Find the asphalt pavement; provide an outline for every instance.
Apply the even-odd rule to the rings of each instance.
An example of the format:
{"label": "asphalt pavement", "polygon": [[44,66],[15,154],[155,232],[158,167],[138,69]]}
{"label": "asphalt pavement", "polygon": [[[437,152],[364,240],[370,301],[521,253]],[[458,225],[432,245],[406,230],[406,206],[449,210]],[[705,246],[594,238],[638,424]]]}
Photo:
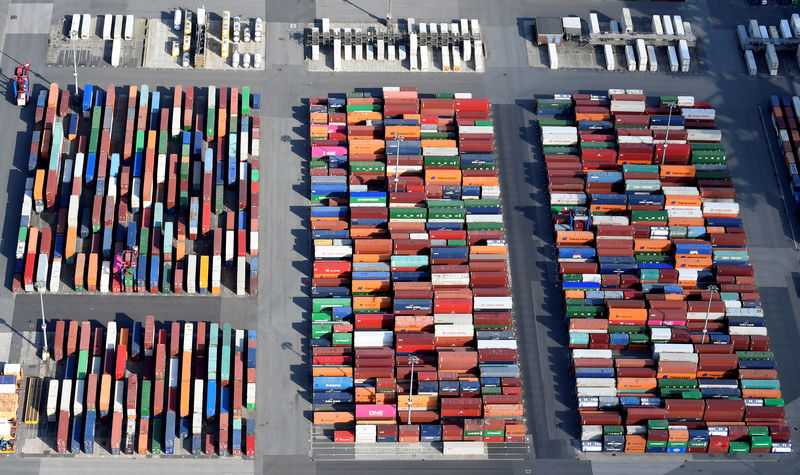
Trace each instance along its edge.
{"label": "asphalt pavement", "polygon": [[[799,94],[798,83],[787,76],[748,78],[735,41],[735,25],[751,17],[777,19],[788,9],[748,7],[738,0],[690,0],[686,4],[595,1],[550,2],[515,0],[496,0],[489,9],[485,2],[445,0],[434,5],[420,1],[393,1],[394,17],[443,20],[478,17],[490,48],[485,74],[401,73],[308,73],[297,34],[298,27],[324,14],[345,21],[367,21],[385,16],[384,1],[266,1],[264,7],[240,0],[232,2],[203,2],[210,11],[229,9],[235,14],[266,17],[266,71],[238,73],[87,68],[78,72],[81,84],[217,85],[248,86],[262,94],[261,229],[259,248],[261,268],[258,297],[101,296],[45,295],[45,309],[49,318],[76,318],[105,322],[111,319],[139,319],[151,314],[162,320],[231,322],[234,326],[258,329],[257,460],[231,460],[111,459],[12,458],[2,461],[13,473],[134,472],[303,473],[527,473],[667,473],[672,472],[799,473],[797,455],[761,460],[757,457],[581,455],[573,449],[578,432],[560,292],[557,286],[543,163],[538,153],[533,99],[559,92],[603,91],[609,88],[641,88],[649,95],[686,94],[712,102],[717,111],[740,204],[779,368],[789,426],[800,426],[800,378],[793,366],[799,323],[796,310],[800,309],[798,256],[793,235],[800,239],[800,221],[786,208],[785,177],[766,141],[774,139],[761,123],[757,108],[765,106],[769,94]],[[529,461],[315,461],[310,459],[309,283],[311,242],[308,230],[307,103],[304,99],[383,85],[416,86],[423,92],[458,91],[489,98],[493,104],[505,224],[509,244],[515,317],[520,345],[527,419],[532,442]],[[627,5],[637,17],[655,13],[682,14],[700,36],[698,69],[688,75],[540,69],[529,68],[519,21],[539,15],[581,15],[596,10],[613,19]],[[9,90],[0,105],[0,143],[16,145],[0,164],[2,233],[0,244],[0,272],[6,284],[0,288],[1,332],[28,328],[39,314],[38,297],[10,294],[10,281],[33,109],[16,107]],[[72,84],[71,69],[45,67],[46,38],[40,34],[0,35],[2,77],[8,80],[16,63],[31,61],[36,89],[52,82]],[[86,11],[158,16],[146,2],[68,0],[54,4],[52,24],[64,14]],[[0,28],[4,24],[9,2],[0,1]]]}

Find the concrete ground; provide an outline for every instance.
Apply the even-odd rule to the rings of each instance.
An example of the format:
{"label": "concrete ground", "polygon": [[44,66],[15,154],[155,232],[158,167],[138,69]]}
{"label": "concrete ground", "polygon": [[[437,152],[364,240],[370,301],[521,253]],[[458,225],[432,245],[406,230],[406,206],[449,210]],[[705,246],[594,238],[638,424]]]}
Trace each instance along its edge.
{"label": "concrete ground", "polygon": [[[800,223],[787,205],[786,178],[768,144],[775,137],[763,126],[757,109],[765,106],[769,94],[799,94],[800,85],[786,74],[777,78],[747,77],[735,41],[735,25],[753,17],[768,21],[787,16],[788,8],[747,6],[745,0],[690,0],[685,3],[575,0],[567,3],[520,0],[496,0],[489,9],[484,1],[393,2],[394,15],[420,19],[479,18],[490,50],[486,74],[399,73],[309,73],[302,47],[288,35],[322,15],[359,23],[385,17],[385,6],[368,0],[267,1],[264,8],[242,0],[203,2],[210,11],[229,10],[266,18],[266,72],[232,76],[227,72],[161,71],[78,68],[80,83],[249,86],[262,94],[262,140],[270,154],[262,158],[261,277],[258,298],[46,296],[45,309],[52,318],[68,317],[104,321],[121,314],[138,319],[151,313],[164,320],[230,321],[235,326],[259,330],[258,365],[257,456],[254,462],[231,458],[210,460],[156,458],[147,460],[10,457],[2,461],[9,473],[84,473],[88,470],[121,473],[264,473],[285,474],[460,473],[465,474],[582,473],[799,473],[798,457],[718,456],[582,456],[573,448],[578,432],[560,292],[557,287],[543,163],[538,153],[533,99],[557,92],[600,91],[610,88],[643,88],[648,95],[684,93],[712,102],[717,108],[764,305],[773,348],[777,358],[790,428],[800,426],[800,377],[792,365],[800,332],[796,237],[800,235]],[[532,441],[528,460],[445,461],[309,460],[311,441],[308,344],[310,301],[308,294],[311,248],[308,230],[308,178],[303,164],[307,154],[306,98],[384,85],[416,86],[424,92],[463,91],[492,100],[511,263],[515,312],[522,356],[528,426]],[[657,13],[681,14],[699,28],[700,47],[709,52],[707,71],[685,75],[536,69],[529,66],[520,22],[538,15],[582,15],[594,10],[616,18],[624,5],[640,16]],[[0,106],[0,143],[16,145],[0,164],[2,235],[0,242],[0,268],[6,284],[0,288],[0,334],[11,334],[10,359],[22,353],[14,348],[39,314],[35,296],[13,296],[9,289],[33,108],[16,108],[9,88]],[[31,61],[36,87],[45,87],[51,81],[71,85],[72,70],[45,65],[47,34],[9,26],[11,12],[26,12],[31,4],[0,0],[0,52],[0,69],[7,80],[18,62]],[[66,13],[89,10],[155,15],[147,2],[65,0],[54,3],[50,23]]]}

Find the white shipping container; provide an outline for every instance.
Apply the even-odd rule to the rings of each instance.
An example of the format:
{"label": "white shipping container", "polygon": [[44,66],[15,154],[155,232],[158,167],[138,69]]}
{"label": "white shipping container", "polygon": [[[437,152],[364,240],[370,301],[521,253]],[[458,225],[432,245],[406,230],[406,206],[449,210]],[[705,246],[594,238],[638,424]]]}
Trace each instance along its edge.
{"label": "white shipping container", "polygon": [[784,19],[780,19],[780,27],[781,37],[785,39],[788,39],[793,37],[792,31],[788,20]]}
{"label": "white shipping container", "polygon": [[772,39],[779,39],[780,37],[777,27],[773,26],[769,26],[768,30],[769,36]]}
{"label": "white shipping container", "polygon": [[657,72],[658,70],[657,58],[656,56],[655,47],[652,45],[647,45],[647,52],[649,68],[649,72]]}
{"label": "white shipping container", "polygon": [[202,424],[203,416],[202,412],[194,412],[192,415],[192,432],[191,430],[192,435],[202,435]]}
{"label": "white shipping container", "polygon": [[53,293],[57,293],[60,288],[60,278],[62,262],[63,261],[59,258],[53,260],[51,269],[50,274],[49,291]]}
{"label": "white shipping container", "polygon": [[761,33],[761,29],[756,19],[751,19],[748,23],[748,32],[751,38],[758,39],[762,38]]}
{"label": "white shipping container", "polygon": [[606,378],[585,378],[579,377],[575,379],[577,388],[603,388],[616,387],[616,379],[612,377]]}
{"label": "white shipping container", "polygon": [[467,214],[466,217],[466,223],[503,223],[503,218],[502,214]]}
{"label": "white shipping container", "polygon": [[800,38],[800,14],[797,13],[793,13],[790,18],[791,26],[794,38]]}
{"label": "white shipping container", "polygon": [[236,291],[237,295],[245,295],[246,264],[246,260],[245,256],[237,256],[236,281]]}
{"label": "white shipping container", "polygon": [[681,115],[686,119],[709,120],[715,120],[716,116],[715,113],[715,109],[705,109],[683,108],[681,111]]}
{"label": "white shipping container", "polygon": [[517,344],[516,340],[477,340],[477,349],[517,349]]}
{"label": "white shipping container", "polygon": [[48,422],[56,422],[56,414],[58,410],[58,402],[59,380],[54,378],[49,380],[48,387],[48,393],[46,407],[46,413]]}
{"label": "white shipping container", "polygon": [[118,38],[122,39],[123,29],[123,15],[119,14],[114,16],[113,33],[113,37],[114,39]]}
{"label": "white shipping container", "polygon": [[222,257],[216,255],[212,257],[212,273],[211,282],[213,288],[219,288],[221,283],[221,263]]}
{"label": "white shipping container", "polygon": [[235,231],[231,230],[227,230],[225,237],[225,261],[232,263],[233,259],[234,250],[235,244]]}
{"label": "white shipping container", "polygon": [[108,293],[111,274],[111,265],[110,261],[103,261],[101,266],[100,287],[99,289],[101,293]]}
{"label": "white shipping container", "polygon": [[125,385],[125,380],[117,380],[115,385],[115,389],[113,405],[113,412],[118,413],[122,413],[124,407]]}
{"label": "white shipping container", "polygon": [[721,142],[721,131],[714,129],[685,129],[687,133],[687,140],[691,142]]}
{"label": "white shipping container", "polygon": [[249,405],[254,406],[256,402],[256,383],[247,383],[246,392],[246,404]]}
{"label": "white shipping container", "polygon": [[91,14],[82,14],[80,35],[82,39],[89,39],[91,35]]}
{"label": "white shipping container", "polygon": [[117,332],[116,322],[110,321],[107,326],[106,341],[105,346],[106,350],[114,350],[116,346],[116,342]]}
{"label": "white shipping container", "polygon": [[112,39],[112,15],[106,13],[103,17],[103,21],[102,40],[108,40]]}
{"label": "white shipping container", "polygon": [[557,70],[559,66],[557,52],[557,46],[553,43],[548,43],[548,55],[550,63],[550,69]]}
{"label": "white shipping container", "polygon": [[586,193],[554,193],[550,195],[550,200],[552,204],[585,204],[587,199]]}
{"label": "white shipping container", "polygon": [[588,358],[599,358],[608,359],[612,358],[612,351],[603,349],[572,349],[572,355],[573,359]]}
{"label": "white shipping container", "polygon": [[445,441],[443,444],[443,455],[458,456],[483,455],[486,450],[484,442],[472,441]]}
{"label": "white shipping container", "polygon": [[81,27],[80,27],[82,15],[78,14],[72,14],[71,17],[70,28],[69,33],[70,37],[78,37],[81,32]]}
{"label": "white shipping container", "polygon": [[637,64],[634,47],[630,44],[625,46],[625,53],[627,65],[628,70],[632,72],[637,70]]}
{"label": "white shipping container", "polygon": [[473,314],[434,314],[434,324],[440,324],[463,325],[473,325]]}
{"label": "white shipping container", "polygon": [[459,151],[458,147],[423,147],[423,156],[459,156]]}
{"label": "white shipping container", "polygon": [[694,96],[677,96],[677,105],[680,107],[693,107],[695,104],[695,100]]}
{"label": "white shipping container", "polygon": [[653,346],[653,354],[657,355],[661,353],[694,353],[694,348],[692,344],[668,343],[654,343]]}
{"label": "white shipping container", "polygon": [[357,330],[353,332],[353,347],[392,347],[394,343],[394,334],[392,331],[374,330],[362,331]]}
{"label": "white shipping container", "polygon": [[193,412],[196,414],[203,414],[203,400],[204,383],[203,379],[194,379],[193,406]]}
{"label": "white shipping container", "polygon": [[606,65],[606,69],[609,71],[613,71],[616,67],[616,63],[615,59],[614,48],[612,45],[607,44],[604,45],[604,49]]}
{"label": "white shipping container", "polygon": [[355,443],[359,444],[360,443],[376,443],[377,429],[377,425],[358,424],[360,425],[356,425],[355,436]]}
{"label": "white shipping container", "polygon": [[71,404],[72,396],[72,390],[73,380],[69,379],[63,379],[61,386],[61,397],[59,407],[59,411],[69,413]]}
{"label": "white shipping container", "polygon": [[344,259],[352,257],[352,246],[315,246],[314,250],[315,258],[329,258]]}
{"label": "white shipping container", "polygon": [[647,68],[648,61],[646,44],[643,39],[636,39],[636,47],[638,62],[638,72],[646,72]]}
{"label": "white shipping container", "polygon": [[620,21],[620,26],[623,33],[633,33],[633,23],[631,13],[629,8],[622,8],[622,15]]}
{"label": "white shipping container", "polygon": [[183,342],[183,351],[191,353],[192,349],[193,334],[194,330],[193,323],[184,323]]}
{"label": "white shipping container", "polygon": [[434,273],[431,277],[433,287],[434,286],[469,286],[470,282],[470,277],[469,273]]}
{"label": "white shipping container", "polygon": [[69,201],[68,207],[67,224],[68,227],[78,227],[79,223],[78,221],[79,217],[79,205],[80,197],[75,195],[71,195]]}
{"label": "white shipping container", "polygon": [[130,14],[125,16],[124,39],[127,40],[132,40],[133,38],[134,19],[134,15]]}
{"label": "white shipping container", "polygon": [[599,397],[617,397],[617,392],[616,388],[598,387],[585,387],[583,388],[577,388],[577,396],[582,397],[592,396]]}
{"label": "white shipping container", "polygon": [[612,100],[610,107],[611,112],[645,112],[646,102],[644,101],[628,101]]}
{"label": "white shipping container", "polygon": [[769,32],[767,26],[763,25],[759,25],[759,30],[761,39],[766,39],[770,38]]}
{"label": "white shipping container", "polygon": [[653,15],[652,18],[652,30],[655,34],[660,36],[664,34],[664,29],[663,31],[661,17],[660,15]]}
{"label": "white shipping container", "polygon": [[83,414],[83,402],[85,398],[84,396],[86,383],[86,379],[75,379],[75,389],[73,403],[73,416],[77,416]]}
{"label": "white shipping container", "polygon": [[[657,355],[658,361],[671,362],[679,362],[698,363],[699,359],[699,354],[695,353],[675,353],[665,352]],[[671,333],[671,329],[668,334],[666,339],[669,339],[672,332]]]}
{"label": "white shipping container", "polygon": [[123,40],[117,38],[112,41],[111,66],[117,67],[120,65],[121,55],[121,41]]}
{"label": "white shipping container", "polygon": [[774,44],[767,44],[765,51],[765,59],[768,66],[769,73],[772,77],[778,74],[779,63],[776,50]]}
{"label": "white shipping container", "polygon": [[475,310],[504,310],[512,308],[512,297],[473,297],[473,306]]}
{"label": "white shipping container", "polygon": [[490,126],[459,126],[458,129],[459,134],[493,134],[493,126],[489,125]]}
{"label": "white shipping container", "polygon": [[737,326],[729,326],[728,329],[730,335],[746,335],[767,336],[767,327],[759,327]]}
{"label": "white shipping container", "polygon": [[683,26],[683,22],[681,16],[679,15],[674,15],[673,17],[675,34],[681,36],[686,34],[685,30]]}
{"label": "white shipping container", "polygon": [[453,337],[474,337],[475,333],[474,325],[439,324],[435,325],[434,332],[436,338]]}
{"label": "white shipping container", "polygon": [[197,279],[196,274],[197,260],[197,256],[193,254],[189,254],[188,257],[187,271],[186,286],[186,290],[188,294],[192,294],[196,293],[196,287]]}
{"label": "white shipping container", "polygon": [[598,17],[596,13],[590,13],[589,26],[589,31],[590,35],[595,35],[600,33],[600,30]]}
{"label": "white shipping container", "polygon": [[702,214],[720,214],[725,215],[738,216],[739,212],[739,204],[734,202],[733,203],[717,202],[702,202]]}
{"label": "white shipping container", "polygon": [[681,66],[681,72],[689,72],[691,58],[686,40],[680,40],[678,44],[678,51],[679,59]]}

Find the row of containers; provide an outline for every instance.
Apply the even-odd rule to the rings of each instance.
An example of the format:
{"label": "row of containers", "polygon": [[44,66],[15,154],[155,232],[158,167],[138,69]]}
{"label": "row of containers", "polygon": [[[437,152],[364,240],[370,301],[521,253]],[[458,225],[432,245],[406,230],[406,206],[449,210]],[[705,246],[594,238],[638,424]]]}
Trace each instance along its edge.
{"label": "row of containers", "polygon": [[[86,83],[80,113],[70,113],[69,93],[54,83],[38,95],[16,250],[15,292],[39,290],[57,292],[64,286],[79,292],[220,294],[223,287],[223,267],[234,268],[229,286],[238,295],[257,293],[259,208],[260,96],[248,89],[180,87],[150,91],[148,85],[101,89]],[[204,109],[200,95],[206,98]]]}
{"label": "row of containers", "polygon": [[111,442],[105,449],[112,454],[184,454],[181,440],[191,439],[184,448],[194,455],[255,455],[256,353],[256,331],[233,330],[229,324],[205,323],[156,323],[154,317],[148,315],[144,324],[135,321],[130,328],[119,328],[113,320],[105,328],[85,322],[59,320],[55,322],[53,353],[59,377],[48,380],[45,407],[47,422],[57,424],[56,450],[60,454],[96,454],[100,432]]}
{"label": "row of containers", "polygon": [[385,87],[381,95],[359,93],[310,99],[311,230],[314,239],[312,336],[314,424],[333,425],[335,443],[479,441],[476,450],[483,452],[483,442],[524,442],[526,433],[507,265],[507,254],[494,149],[494,130],[489,101],[466,94],[419,95],[415,88]]}
{"label": "row of containers", "polygon": [[760,295],[749,260],[746,236],[713,107],[690,96],[646,97],[641,90],[611,90],[606,94],[559,95],[538,101],[537,109],[547,174],[552,221],[576,384],[582,448],[586,452],[757,453],[791,451],[776,363],[770,347]]}
{"label": "row of containers", "polygon": [[769,100],[769,110],[773,127],[777,136],[779,154],[783,160],[787,171],[790,189],[792,193],[796,213],[800,214],[800,174],[798,170],[798,162],[800,158],[800,120],[800,96],[784,96],[780,97],[772,95]]}

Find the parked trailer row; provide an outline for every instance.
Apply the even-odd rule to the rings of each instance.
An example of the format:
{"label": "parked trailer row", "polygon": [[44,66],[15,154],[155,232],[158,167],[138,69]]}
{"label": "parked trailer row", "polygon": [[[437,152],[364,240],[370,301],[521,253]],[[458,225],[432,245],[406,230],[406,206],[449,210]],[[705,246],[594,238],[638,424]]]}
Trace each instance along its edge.
{"label": "parked trailer row", "polygon": [[789,430],[784,421],[784,403],[760,297],[746,245],[747,241],[714,108],[689,96],[646,97],[641,90],[609,90],[607,94],[562,94],[538,100],[537,109],[545,160],[556,253],[575,379],[583,452],[670,453],[790,453]]}
{"label": "parked trailer row", "polygon": [[[158,329],[154,317],[147,317],[144,324],[135,321],[131,328],[117,328],[115,322],[110,322],[106,331],[101,327],[93,328],[89,322],[57,321],[53,346],[56,363],[64,366],[63,379],[50,379],[47,384],[46,409],[47,422],[57,424],[57,453],[94,453],[98,425],[103,432],[109,431],[111,454],[175,454],[180,440],[191,438],[192,454],[242,455],[242,431],[245,436],[244,454],[255,455],[253,411],[245,414],[245,409],[255,409],[255,331],[233,330],[229,324],[185,323],[176,322]],[[95,365],[88,374],[80,374],[79,363],[90,347],[98,348],[97,353],[104,352],[105,366]],[[156,351],[128,354],[127,348],[139,348],[143,346]],[[224,357],[221,361],[217,358],[217,342],[222,345]],[[74,341],[80,341],[80,351],[68,351],[75,348]],[[218,366],[222,376],[217,387],[216,375]],[[135,354],[140,364],[133,364]],[[207,377],[209,389],[204,390]]]}
{"label": "parked trailer row", "polygon": [[314,240],[312,288],[312,369],[314,424],[334,426],[334,443],[412,442],[479,443],[478,453],[483,453],[483,442],[524,442],[526,433],[507,267],[507,254],[489,101],[466,94],[419,95],[415,88],[384,88],[381,96],[360,93],[310,100],[311,230]]}
{"label": "parked trailer row", "polygon": [[[68,116],[68,95],[55,84],[38,96],[28,166],[30,174],[25,186],[16,251],[17,265],[13,286],[15,291],[61,290],[62,274],[71,275],[75,291],[110,292],[221,294],[223,267],[233,267],[234,289],[238,296],[257,292],[259,222],[258,211],[259,186],[260,118],[250,113],[260,108],[260,96],[245,88],[204,88],[210,98],[207,109],[195,108],[195,88],[176,86],[172,91],[172,122],[170,128],[170,108],[162,107],[161,94],[145,85],[103,90],[87,84],[84,89],[81,113]],[[121,111],[126,110],[123,146],[110,141]],[[227,210],[225,194],[236,196]],[[55,222],[44,214],[55,213]],[[212,119],[203,120],[202,110]]]}

